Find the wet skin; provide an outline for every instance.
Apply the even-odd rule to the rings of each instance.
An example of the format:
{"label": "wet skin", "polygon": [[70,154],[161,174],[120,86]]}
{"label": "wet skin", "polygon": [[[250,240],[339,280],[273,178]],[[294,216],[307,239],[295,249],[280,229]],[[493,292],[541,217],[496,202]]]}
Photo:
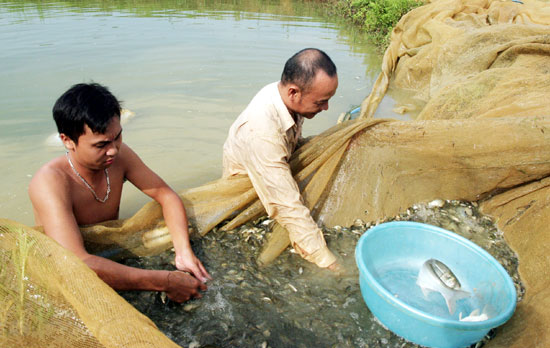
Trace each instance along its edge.
{"label": "wet skin", "polygon": [[[99,198],[103,198],[107,190],[107,183],[105,169],[108,168],[111,187],[109,199],[104,203],[98,202],[90,191],[70,166],[66,156],[61,156],[45,164],[34,176],[29,186],[29,193],[33,206],[36,223],[43,226],[46,234],[67,249],[71,251],[97,273],[99,277],[116,290],[148,290],[165,291],[170,299],[179,302],[195,297],[201,297],[200,290],[206,290],[205,281],[211,278],[202,264],[195,256],[190,246],[187,217],[181,199],[163,180],[144,164],[138,156],[126,145],[122,142],[122,130],[119,117],[113,116],[104,134],[94,133],[87,125],[78,141],[74,141],[64,134],[60,136],[76,171],[88,182]],[[118,218],[119,205],[124,178],[160,204],[176,250],[176,267],[180,270],[190,272],[193,276],[180,272],[156,271],[139,269],[122,265],[105,258],[90,254],[85,250],[83,239],[78,226],[84,224],[90,224]]]}

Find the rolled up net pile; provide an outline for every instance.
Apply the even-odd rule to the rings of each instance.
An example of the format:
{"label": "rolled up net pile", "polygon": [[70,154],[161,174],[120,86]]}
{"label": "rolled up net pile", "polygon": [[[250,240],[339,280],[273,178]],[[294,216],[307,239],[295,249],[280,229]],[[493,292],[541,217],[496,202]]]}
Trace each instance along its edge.
{"label": "rolled up net pile", "polygon": [[[419,110],[417,120],[408,125],[394,123],[385,131],[382,126],[358,140],[355,154],[348,151],[342,165],[358,174],[362,173],[381,183],[361,182],[358,190],[369,196],[365,214],[371,218],[394,213],[415,202],[433,198],[479,200],[483,212],[494,216],[508,243],[519,254],[519,271],[526,287],[526,294],[512,318],[489,343],[488,347],[550,347],[550,337],[547,332],[550,322],[550,200],[548,124],[550,110],[550,3],[537,1],[494,1],[442,0],[432,2],[407,14],[394,29],[391,43],[384,57],[382,71],[370,95],[362,104],[361,115],[365,120],[370,118],[389,87],[408,90],[414,96],[412,105]],[[347,213],[340,202],[333,199],[333,204],[320,212],[328,224],[343,219],[348,222],[358,211]],[[350,189],[343,185],[332,190],[340,192],[345,195]],[[339,182],[346,181],[346,174],[340,174]]]}
{"label": "rolled up net pile", "polygon": [[[417,119],[438,119],[482,117],[529,116],[548,116],[550,105],[544,102],[550,95],[550,81],[547,67],[550,50],[550,34],[548,28],[550,21],[550,3],[531,0],[519,1],[457,0],[438,0],[413,10],[404,16],[393,30],[390,44],[384,55],[381,72],[369,97],[364,100],[361,106],[361,118],[368,118],[372,116],[391,83],[392,88],[410,90],[414,95],[412,104],[421,110]],[[408,106],[404,104],[402,110],[406,111]]]}
{"label": "rolled up net pile", "polygon": [[158,330],[151,320],[140,313],[124,300],[112,289],[97,277],[95,273],[74,255],[43,234],[26,226],[4,219],[0,219],[0,347],[63,347],[86,348],[131,347],[149,348],[156,347],[179,347]]}
{"label": "rolled up net pile", "polygon": [[[550,152],[550,7],[549,3],[526,0],[522,3],[509,1],[438,0],[416,9],[404,16],[393,32],[391,44],[385,54],[381,73],[369,97],[363,102],[359,119],[342,123],[313,138],[293,154],[291,167],[307,205],[318,222],[329,226],[350,224],[357,218],[372,221],[395,215],[416,203],[438,198],[478,201],[485,212],[494,216],[510,245],[519,254],[521,275],[527,291],[514,316],[488,345],[496,347],[548,347],[550,343],[546,328],[550,326],[550,246],[549,240]],[[26,268],[27,287],[17,287],[17,268],[2,266],[3,287],[0,293],[6,300],[0,311],[4,341],[10,346],[24,339],[39,346],[48,346],[58,336],[66,335],[67,344],[52,345],[57,347],[170,346],[166,338],[103,283],[83,264],[46,237],[26,228],[2,221],[0,252],[3,265],[9,264],[13,252],[22,246],[17,236],[26,235],[33,243]],[[180,193],[195,231],[203,235],[214,228],[229,229],[266,214],[247,177],[235,177],[215,181]],[[153,255],[172,246],[158,203],[150,202],[131,218],[81,227],[88,250],[112,258]],[[375,110],[389,87],[409,90],[419,110],[418,119],[410,122],[372,119]],[[277,224],[258,261],[268,263],[289,245],[288,233]],[[58,315],[60,324],[50,320]],[[127,329],[119,329],[118,319]],[[124,345],[125,340],[138,343]],[[54,303],[53,307],[41,303]]]}

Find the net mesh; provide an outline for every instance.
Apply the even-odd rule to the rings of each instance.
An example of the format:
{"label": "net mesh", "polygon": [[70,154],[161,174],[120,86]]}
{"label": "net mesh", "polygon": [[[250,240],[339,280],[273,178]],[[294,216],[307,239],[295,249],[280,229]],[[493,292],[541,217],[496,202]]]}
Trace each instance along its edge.
{"label": "net mesh", "polygon": [[109,347],[178,347],[160,332],[152,322],[126,302],[77,257],[40,232],[15,222],[0,218],[0,331],[0,347],[78,347],[86,348]]}

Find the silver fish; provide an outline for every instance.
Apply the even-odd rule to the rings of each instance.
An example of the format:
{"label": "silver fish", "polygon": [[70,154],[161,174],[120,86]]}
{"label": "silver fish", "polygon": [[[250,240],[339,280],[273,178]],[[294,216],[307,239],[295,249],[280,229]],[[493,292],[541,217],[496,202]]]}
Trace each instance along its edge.
{"label": "silver fish", "polygon": [[481,313],[479,309],[477,309],[473,310],[470,315],[466,316],[467,317],[462,317],[462,312],[459,313],[459,319],[460,321],[471,322],[484,321],[489,319],[489,315],[487,313],[486,306]]}
{"label": "silver fish", "polygon": [[455,313],[455,304],[457,300],[471,296],[470,293],[461,289],[461,285],[459,281],[452,271],[444,264],[442,262],[435,259],[428,259],[421,267],[416,283],[421,289],[426,298],[431,291],[439,292],[445,299],[450,314]]}

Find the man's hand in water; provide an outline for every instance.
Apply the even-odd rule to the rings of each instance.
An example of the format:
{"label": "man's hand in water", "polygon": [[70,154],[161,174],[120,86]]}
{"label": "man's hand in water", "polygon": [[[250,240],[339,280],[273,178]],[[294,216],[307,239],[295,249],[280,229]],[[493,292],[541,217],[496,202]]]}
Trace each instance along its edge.
{"label": "man's hand in water", "polygon": [[345,274],[345,270],[343,266],[338,262],[336,261],[326,268],[329,270],[333,272],[337,275],[341,275],[340,276]]}
{"label": "man's hand in water", "polygon": [[181,303],[193,298],[201,298],[202,296],[199,291],[208,289],[206,285],[194,277],[184,272],[178,271],[170,271],[168,273],[164,291],[169,299],[175,302]]}
{"label": "man's hand in water", "polygon": [[175,264],[177,269],[183,271],[188,272],[192,274],[203,283],[212,278],[200,261],[194,254],[190,249],[189,251],[175,257]]}

